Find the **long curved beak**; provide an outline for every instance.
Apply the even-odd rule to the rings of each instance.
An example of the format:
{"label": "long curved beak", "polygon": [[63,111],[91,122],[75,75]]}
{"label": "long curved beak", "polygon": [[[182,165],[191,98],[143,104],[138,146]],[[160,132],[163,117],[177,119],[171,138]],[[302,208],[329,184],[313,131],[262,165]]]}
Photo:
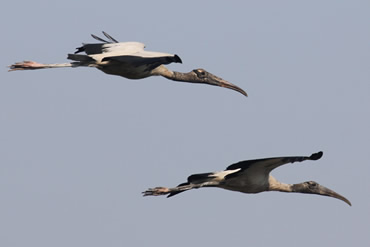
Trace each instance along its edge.
{"label": "long curved beak", "polygon": [[248,96],[246,92],[242,89],[239,87],[225,80],[214,75],[209,73],[208,84],[216,86],[218,86],[231,89],[240,93],[247,97]]}
{"label": "long curved beak", "polygon": [[350,206],[352,206],[350,201],[348,199],[332,190],[323,186],[319,185],[315,191],[312,191],[313,193],[325,196],[327,196],[331,197],[336,198],[343,201],[349,205]]}

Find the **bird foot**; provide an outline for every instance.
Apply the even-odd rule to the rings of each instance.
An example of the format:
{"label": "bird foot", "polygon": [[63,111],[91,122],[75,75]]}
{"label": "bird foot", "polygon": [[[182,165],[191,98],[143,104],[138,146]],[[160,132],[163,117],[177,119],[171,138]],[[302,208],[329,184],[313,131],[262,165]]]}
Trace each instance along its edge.
{"label": "bird foot", "polygon": [[168,188],[162,187],[156,187],[154,188],[150,188],[147,190],[143,192],[142,191],[143,196],[155,196],[164,195],[170,193],[170,190]]}
{"label": "bird foot", "polygon": [[24,70],[30,70],[43,68],[46,66],[43,64],[32,61],[24,61],[22,62],[18,62],[9,66],[9,71]]}

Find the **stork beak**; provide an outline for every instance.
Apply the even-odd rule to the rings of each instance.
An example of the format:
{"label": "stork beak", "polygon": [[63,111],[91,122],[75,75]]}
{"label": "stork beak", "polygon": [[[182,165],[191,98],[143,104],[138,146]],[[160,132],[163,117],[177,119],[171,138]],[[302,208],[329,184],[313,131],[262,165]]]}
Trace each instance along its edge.
{"label": "stork beak", "polygon": [[237,86],[225,80],[214,75],[210,73],[209,72],[208,83],[208,84],[221,87],[228,88],[236,91],[246,96],[246,97],[248,96],[246,92],[244,90]]}
{"label": "stork beak", "polygon": [[343,201],[349,205],[350,206],[352,206],[350,201],[343,196],[330,189],[320,185],[317,185],[316,188],[311,191],[311,193],[317,194],[325,196],[327,196],[331,197],[336,198]]}

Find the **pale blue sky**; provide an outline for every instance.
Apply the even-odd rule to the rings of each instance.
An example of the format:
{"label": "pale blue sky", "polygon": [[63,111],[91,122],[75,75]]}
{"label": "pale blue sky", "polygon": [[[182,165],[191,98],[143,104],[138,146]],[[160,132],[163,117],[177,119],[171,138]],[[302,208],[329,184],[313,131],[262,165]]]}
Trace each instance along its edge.
{"label": "pale blue sky", "polygon": [[[369,1],[148,1],[35,1],[3,1],[0,10],[2,45],[0,99],[0,246],[8,247],[193,246],[356,246],[368,246],[370,242],[369,152],[370,148]],[[184,63],[168,65],[171,69],[184,72],[197,68],[203,68],[241,87],[248,92],[249,98],[230,90],[215,87],[174,82],[158,77],[135,81],[108,75],[91,68],[46,70],[8,73],[6,68],[9,64],[26,59],[49,63],[67,61],[65,57],[83,42],[94,42],[89,33],[101,34],[102,29],[121,41],[137,41],[145,43],[148,50],[179,54]],[[326,197],[272,192],[250,195],[216,189],[194,190],[169,199],[162,197],[142,197],[141,192],[152,186],[173,186],[185,181],[189,174],[221,170],[240,160],[289,155],[308,155],[321,150],[325,153],[320,161],[287,165],[274,171],[273,175],[283,182],[292,183],[314,180],[347,197],[353,203],[352,208],[341,201]]]}

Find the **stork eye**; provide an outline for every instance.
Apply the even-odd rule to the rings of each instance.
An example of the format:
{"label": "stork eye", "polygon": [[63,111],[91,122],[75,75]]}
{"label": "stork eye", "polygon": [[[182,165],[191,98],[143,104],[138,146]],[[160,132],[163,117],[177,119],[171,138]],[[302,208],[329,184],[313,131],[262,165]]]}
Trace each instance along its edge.
{"label": "stork eye", "polygon": [[198,75],[196,76],[203,77],[207,74],[206,73],[205,71],[201,69],[198,69],[193,71]]}
{"label": "stork eye", "polygon": [[307,183],[309,184],[308,185],[311,187],[316,187],[317,185],[317,183],[312,181],[311,181]]}

